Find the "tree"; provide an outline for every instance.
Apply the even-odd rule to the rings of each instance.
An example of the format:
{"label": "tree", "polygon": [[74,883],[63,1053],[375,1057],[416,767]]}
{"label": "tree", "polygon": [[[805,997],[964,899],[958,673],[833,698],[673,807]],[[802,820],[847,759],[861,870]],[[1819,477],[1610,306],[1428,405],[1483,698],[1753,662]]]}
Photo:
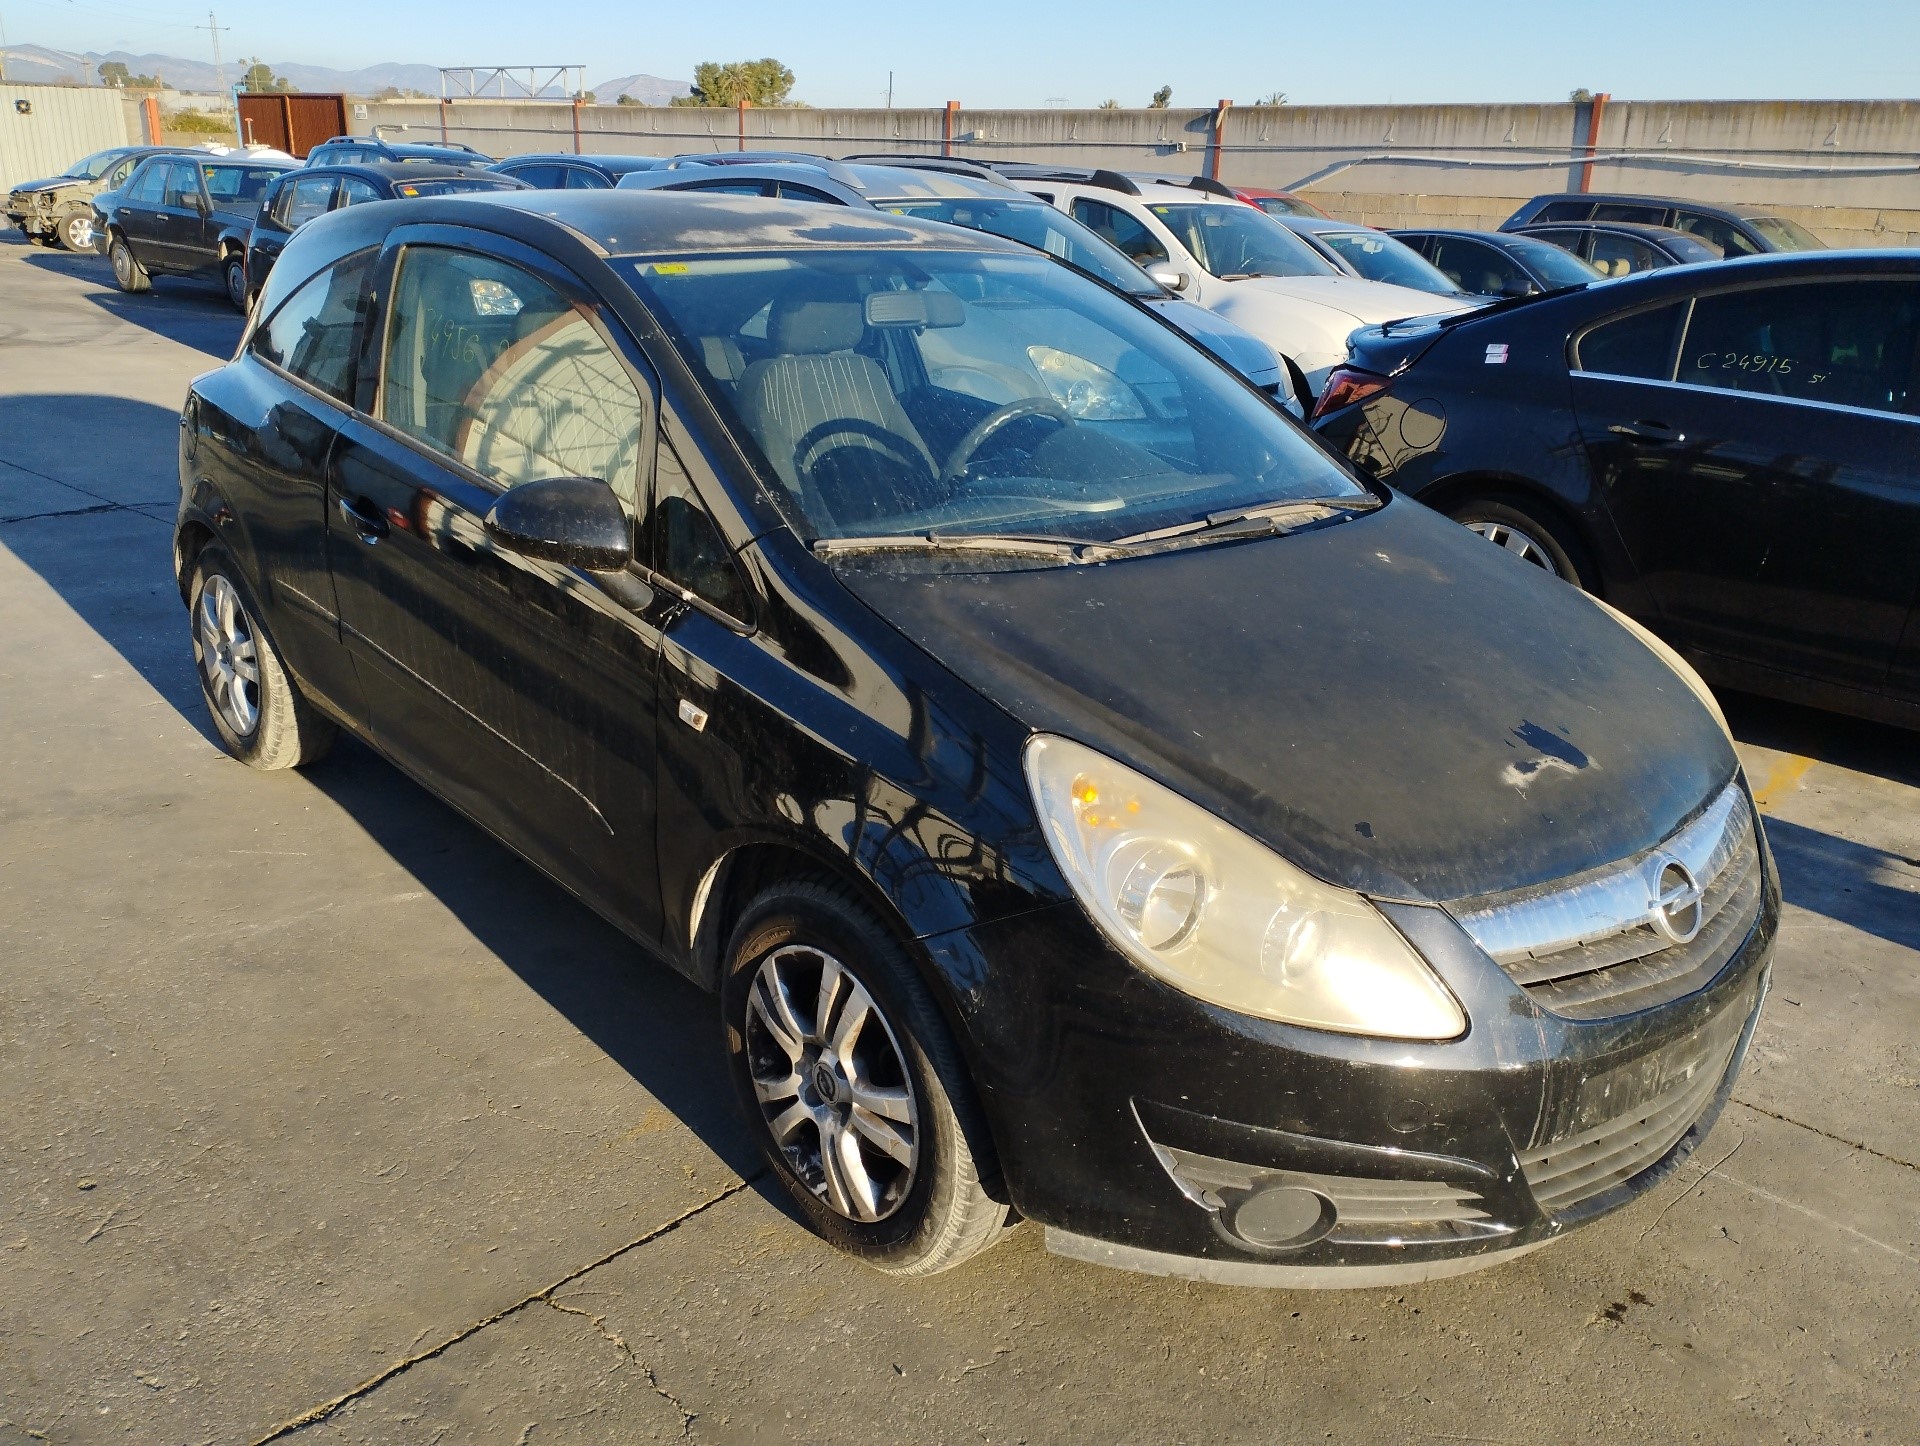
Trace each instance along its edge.
{"label": "tree", "polygon": [[1591,103],[1594,99],[1594,94],[1589,88],[1581,87],[1569,92],[1569,102],[1577,104]]}
{"label": "tree", "polygon": [[597,97],[593,91],[584,91],[579,94],[578,99],[580,103],[590,105],[598,104]]}
{"label": "tree", "polygon": [[107,61],[100,65],[97,72],[103,85],[109,88],[126,88],[130,78],[128,68],[124,63],[116,61]]}
{"label": "tree", "polygon": [[1172,95],[1172,89],[1170,85],[1164,85],[1153,93],[1148,109],[1165,109],[1169,107]]}
{"label": "tree", "polygon": [[1120,109],[1120,105],[1117,99],[1109,99],[1100,103],[1097,108],[1101,110],[1115,110]]}
{"label": "tree", "polygon": [[789,98],[795,79],[793,72],[772,57],[758,60],[726,63],[703,62],[695,67],[692,94],[685,97],[675,97],[670,103],[676,106],[734,106],[743,102],[758,107],[775,107],[793,104]]}
{"label": "tree", "polygon": [[639,106],[645,104],[632,94],[622,93],[617,98],[615,104],[619,106]]}
{"label": "tree", "polygon": [[415,99],[434,99],[429,93],[413,88],[403,88],[395,86],[389,86],[371,97],[375,102]]}
{"label": "tree", "polygon": [[1289,99],[1287,93],[1280,91],[1274,91],[1254,102],[1255,105],[1263,107],[1282,106],[1288,103]]}
{"label": "tree", "polygon": [[243,75],[238,88],[251,93],[286,92],[296,88],[282,77],[275,76],[268,64],[256,58],[242,58]]}

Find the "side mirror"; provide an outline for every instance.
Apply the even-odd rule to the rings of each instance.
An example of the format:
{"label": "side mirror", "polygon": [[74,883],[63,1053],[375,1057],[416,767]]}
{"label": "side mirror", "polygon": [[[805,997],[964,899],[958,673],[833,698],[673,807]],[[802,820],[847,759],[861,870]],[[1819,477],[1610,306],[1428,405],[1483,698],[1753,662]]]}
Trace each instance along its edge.
{"label": "side mirror", "polygon": [[618,573],[632,560],[632,526],[618,498],[606,483],[593,478],[563,477],[529,482],[509,490],[496,501],[483,520],[487,534],[502,547],[522,555],[596,572]]}
{"label": "side mirror", "polygon": [[1530,280],[1524,277],[1515,276],[1508,279],[1501,287],[1499,295],[1505,298],[1517,298],[1536,294],[1539,288]]}
{"label": "side mirror", "polygon": [[1151,268],[1148,273],[1151,279],[1177,293],[1183,293],[1192,286],[1192,277],[1182,270],[1170,266],[1162,265]]}

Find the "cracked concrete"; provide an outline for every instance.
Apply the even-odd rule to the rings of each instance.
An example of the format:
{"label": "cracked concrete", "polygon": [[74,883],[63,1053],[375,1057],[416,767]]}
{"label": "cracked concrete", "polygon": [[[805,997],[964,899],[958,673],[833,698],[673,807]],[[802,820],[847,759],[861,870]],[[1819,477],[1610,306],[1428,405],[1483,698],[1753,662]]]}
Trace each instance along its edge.
{"label": "cracked concrete", "polygon": [[175,411],[188,378],[230,350],[239,325],[215,293],[163,282],[150,298],[118,297],[101,263],[0,244],[0,309],[19,330],[0,344],[0,789],[0,1408],[0,1446],[36,1441],[628,1442],[642,1440],[1397,1439],[1911,1439],[1920,1408],[1913,1309],[1920,1281],[1920,767],[1911,736],[1738,699],[1730,709],[1788,886],[1774,992],[1733,1106],[1693,1163],[1644,1202],[1510,1267],[1418,1288],[1330,1295],[1245,1292],[1119,1275],[1047,1256],[1030,1227],[959,1273],[897,1282],[832,1255],[753,1188],[756,1160],[732,1115],[708,1002],[365,751],[350,746],[305,774],[262,778],[223,760],[208,738],[167,562]]}

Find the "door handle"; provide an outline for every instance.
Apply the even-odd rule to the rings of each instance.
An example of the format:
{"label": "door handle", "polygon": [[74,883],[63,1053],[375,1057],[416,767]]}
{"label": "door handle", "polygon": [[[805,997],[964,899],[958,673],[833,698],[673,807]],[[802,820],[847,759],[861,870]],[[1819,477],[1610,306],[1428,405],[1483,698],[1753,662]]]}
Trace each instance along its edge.
{"label": "door handle", "polygon": [[341,497],[338,502],[338,508],[344,520],[351,526],[362,541],[372,545],[390,532],[390,527],[384,516],[370,510],[364,501]]}
{"label": "door handle", "polygon": [[1613,424],[1608,429],[1611,433],[1639,442],[1655,445],[1666,445],[1684,443],[1687,439],[1685,433],[1663,422],[1643,419],[1634,422]]}

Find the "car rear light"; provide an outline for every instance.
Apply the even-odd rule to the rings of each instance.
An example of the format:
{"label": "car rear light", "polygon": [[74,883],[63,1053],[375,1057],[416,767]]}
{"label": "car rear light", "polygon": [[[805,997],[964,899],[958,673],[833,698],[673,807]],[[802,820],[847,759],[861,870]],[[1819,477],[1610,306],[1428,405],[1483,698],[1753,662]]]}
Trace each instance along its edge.
{"label": "car rear light", "polygon": [[1314,420],[1385,390],[1390,383],[1390,378],[1355,368],[1340,367],[1331,372],[1313,411]]}

